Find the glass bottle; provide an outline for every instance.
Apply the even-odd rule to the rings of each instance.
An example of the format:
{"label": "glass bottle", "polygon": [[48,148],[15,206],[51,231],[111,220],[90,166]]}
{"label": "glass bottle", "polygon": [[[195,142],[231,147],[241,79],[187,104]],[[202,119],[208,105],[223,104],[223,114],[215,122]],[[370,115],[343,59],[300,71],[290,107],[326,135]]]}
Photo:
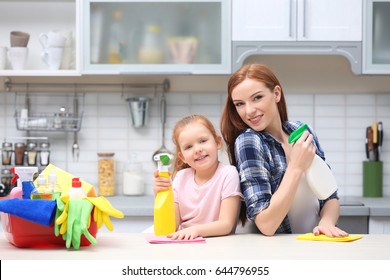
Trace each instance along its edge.
{"label": "glass bottle", "polygon": [[41,142],[40,145],[39,152],[40,164],[41,166],[45,166],[49,165],[50,161],[50,146],[49,142]]}
{"label": "glass bottle", "polygon": [[26,148],[26,147],[25,143],[15,143],[15,165],[23,166],[24,164],[24,159]]}
{"label": "glass bottle", "polygon": [[113,14],[112,23],[110,29],[110,34],[108,50],[108,64],[118,64],[126,62],[127,46],[128,45],[127,38],[123,24],[122,17],[123,19],[123,14],[121,10],[116,10]]}
{"label": "glass bottle", "polygon": [[37,164],[37,144],[33,142],[31,142],[27,144],[27,165],[30,166],[36,166]]}
{"label": "glass bottle", "polygon": [[123,174],[123,195],[142,195],[144,192],[144,178],[142,175],[142,164],[137,160],[137,156],[136,154],[132,154],[131,153],[130,158],[125,167]]}
{"label": "glass bottle", "polygon": [[98,191],[99,195],[106,196],[113,196],[116,194],[115,189],[115,177],[114,158],[113,158],[115,154],[113,153],[98,153]]}
{"label": "glass bottle", "polygon": [[144,35],[143,33],[143,39],[141,43],[141,46],[138,52],[138,62],[141,64],[159,64],[163,63],[164,58],[163,51],[163,47],[161,31],[161,26],[154,24],[150,24],[145,27]]}
{"label": "glass bottle", "polygon": [[13,150],[12,152],[13,144],[9,142],[3,142],[2,145],[2,164],[5,165],[11,165],[12,156]]}

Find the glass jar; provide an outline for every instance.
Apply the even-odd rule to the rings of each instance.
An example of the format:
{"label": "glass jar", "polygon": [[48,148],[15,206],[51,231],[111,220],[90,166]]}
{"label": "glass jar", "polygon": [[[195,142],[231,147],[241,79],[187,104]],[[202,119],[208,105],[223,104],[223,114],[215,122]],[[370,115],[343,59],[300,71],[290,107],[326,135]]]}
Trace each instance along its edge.
{"label": "glass jar", "polygon": [[37,144],[33,142],[31,142],[27,144],[27,165],[30,166],[36,166],[37,164]]}
{"label": "glass jar", "polygon": [[115,154],[113,153],[98,153],[98,191],[99,195],[106,196],[113,196],[116,194],[115,189],[115,177],[114,158],[113,158]]}
{"label": "glass jar", "polygon": [[154,24],[150,24],[145,26],[142,42],[141,46],[138,52],[138,62],[142,64],[160,64],[164,62],[163,44],[161,30],[161,26]]}
{"label": "glass jar", "polygon": [[4,168],[1,171],[1,182],[0,187],[2,191],[0,192],[0,196],[6,196],[10,193],[11,189],[11,182],[14,175],[11,173],[10,169]]}
{"label": "glass jar", "polygon": [[49,165],[50,161],[50,146],[49,142],[42,142],[40,143],[39,152],[40,164],[41,166],[45,166]]}
{"label": "glass jar", "polygon": [[142,164],[137,160],[137,156],[136,154],[132,154],[131,153],[130,158],[125,167],[123,174],[123,195],[142,195],[144,192],[144,178],[142,175]]}
{"label": "glass jar", "polygon": [[15,165],[23,166],[24,164],[24,159],[26,148],[26,147],[25,143],[15,143]]}
{"label": "glass jar", "polygon": [[2,164],[5,165],[11,165],[12,157],[13,149],[12,151],[13,145],[13,144],[9,142],[3,142],[2,145]]}

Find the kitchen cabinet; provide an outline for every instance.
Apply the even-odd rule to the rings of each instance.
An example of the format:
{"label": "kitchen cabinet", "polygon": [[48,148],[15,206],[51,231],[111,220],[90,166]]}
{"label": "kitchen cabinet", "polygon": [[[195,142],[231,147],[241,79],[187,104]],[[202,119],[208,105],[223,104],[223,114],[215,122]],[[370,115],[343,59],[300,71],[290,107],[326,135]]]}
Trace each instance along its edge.
{"label": "kitchen cabinet", "polygon": [[[23,70],[14,70],[8,62],[4,69],[0,69],[0,76],[71,76],[80,75],[79,68],[78,31],[78,4],[79,0],[53,0],[37,1],[7,0],[9,1],[0,0],[0,8],[1,12],[0,23],[0,45],[10,49],[10,31],[22,31],[28,33],[30,36],[28,44],[27,61]],[[43,48],[39,40],[39,35],[50,31],[56,31],[66,36],[67,42],[66,47],[63,51],[63,59],[67,59],[66,64],[64,60],[59,70],[50,70],[43,60],[42,55]]]}
{"label": "kitchen cabinet", "polygon": [[233,41],[362,41],[362,0],[276,0],[272,1],[262,0],[232,0],[232,37]]}
{"label": "kitchen cabinet", "polygon": [[362,51],[362,0],[276,0],[272,1],[262,0],[232,0],[232,71],[236,70],[244,63],[246,58],[253,55],[303,55],[340,55],[345,57],[350,61],[352,70],[356,74],[362,74],[362,61],[361,57]]}
{"label": "kitchen cabinet", "polygon": [[388,28],[390,25],[390,0],[368,0],[364,2],[363,16],[363,71],[364,74],[390,74],[390,38],[388,32]]}
{"label": "kitchen cabinet", "polygon": [[89,74],[208,74],[228,74],[231,70],[231,20],[230,16],[231,5],[230,0],[191,1],[185,0],[178,1],[172,0],[138,1],[134,0],[105,1],[89,0],[82,2],[82,74]]}

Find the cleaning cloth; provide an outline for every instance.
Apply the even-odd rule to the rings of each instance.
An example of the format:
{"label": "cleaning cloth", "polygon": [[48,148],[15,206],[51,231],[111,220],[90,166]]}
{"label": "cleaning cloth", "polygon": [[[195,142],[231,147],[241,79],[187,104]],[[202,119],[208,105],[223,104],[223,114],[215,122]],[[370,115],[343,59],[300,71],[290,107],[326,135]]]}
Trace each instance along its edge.
{"label": "cleaning cloth", "polygon": [[11,214],[19,217],[42,225],[49,226],[51,225],[54,219],[55,212],[56,208],[56,200],[39,200],[23,199],[15,198],[13,199],[6,199],[0,201],[0,212]]}
{"label": "cleaning cloth", "polygon": [[342,237],[329,237],[323,234],[317,235],[312,234],[314,233],[305,233],[307,234],[303,234],[296,237],[297,240],[302,240],[317,241],[321,241],[340,242],[348,242],[360,239],[362,238],[362,235],[354,234],[349,234],[348,236]]}

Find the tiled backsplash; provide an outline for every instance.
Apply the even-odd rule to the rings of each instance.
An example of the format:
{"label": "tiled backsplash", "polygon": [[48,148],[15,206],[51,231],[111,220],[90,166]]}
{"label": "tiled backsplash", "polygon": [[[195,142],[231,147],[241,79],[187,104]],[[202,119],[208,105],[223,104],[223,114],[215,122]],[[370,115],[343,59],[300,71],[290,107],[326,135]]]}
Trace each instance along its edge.
{"label": "tiled backsplash", "polygon": [[[362,196],[362,163],[365,159],[365,128],[375,120],[384,122],[384,137],[383,150],[381,158],[384,163],[383,196],[390,196],[390,139],[389,135],[390,119],[390,94],[377,94],[373,93],[361,94],[314,94],[286,93],[287,98],[289,118],[306,122],[314,128],[326,155],[328,164],[332,167],[339,185],[339,195]],[[59,167],[72,173],[97,186],[97,152],[115,152],[117,193],[122,194],[122,174],[124,166],[131,153],[136,153],[138,159],[142,165],[146,184],[145,189],[145,194],[152,194],[151,177],[155,166],[152,160],[152,155],[162,144],[162,136],[159,107],[159,95],[151,101],[149,123],[146,127],[137,129],[132,127],[128,105],[120,93],[87,93],[85,97],[84,115],[80,131],[78,136],[80,148],[80,158],[76,163],[72,157],[73,133],[47,132],[48,133],[30,132],[28,136],[48,136],[51,144],[51,162]],[[166,97],[167,103],[166,146],[172,150],[171,135],[173,126],[177,119],[187,114],[198,113],[207,115],[219,130],[219,121],[226,97],[224,93],[167,93]],[[0,93],[0,138],[5,139],[28,135],[23,131],[17,131],[14,118],[15,104],[15,98],[14,93]],[[62,104],[55,104],[52,100],[46,112],[56,112]],[[226,154],[221,154],[221,159],[226,162]],[[43,104],[31,104],[34,106]]]}

